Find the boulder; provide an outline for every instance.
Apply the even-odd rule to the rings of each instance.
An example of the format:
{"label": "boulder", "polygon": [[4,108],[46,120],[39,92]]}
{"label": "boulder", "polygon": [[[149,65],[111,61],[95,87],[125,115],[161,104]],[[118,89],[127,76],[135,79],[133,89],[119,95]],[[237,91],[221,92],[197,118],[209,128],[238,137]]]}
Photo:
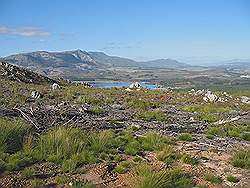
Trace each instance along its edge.
{"label": "boulder", "polygon": [[214,102],[218,100],[220,98],[214,94],[210,91],[207,91],[204,96],[203,99],[204,101],[209,102]]}
{"label": "boulder", "polygon": [[246,104],[250,104],[250,98],[246,96],[242,96],[241,98],[241,102]]}
{"label": "boulder", "polygon": [[32,98],[36,99],[41,98],[41,94],[37,91],[32,91],[31,96]]}
{"label": "boulder", "polygon": [[141,88],[142,87],[140,83],[139,82],[135,82],[133,83],[128,87],[132,89],[135,88]]}
{"label": "boulder", "polygon": [[61,88],[59,84],[55,83],[54,82],[51,86],[52,90],[60,89]]}

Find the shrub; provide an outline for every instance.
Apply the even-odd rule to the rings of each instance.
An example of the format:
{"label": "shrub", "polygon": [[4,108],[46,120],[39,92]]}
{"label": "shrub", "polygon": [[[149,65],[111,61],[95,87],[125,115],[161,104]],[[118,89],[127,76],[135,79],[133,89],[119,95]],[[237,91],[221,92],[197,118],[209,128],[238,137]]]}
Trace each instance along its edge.
{"label": "shrub", "polygon": [[167,145],[168,146],[165,146],[162,150],[158,152],[156,157],[157,157],[158,160],[166,163],[167,164],[171,164],[175,161],[177,157],[175,152],[174,151],[172,147]]}
{"label": "shrub", "polygon": [[153,120],[160,121],[164,121],[166,120],[166,116],[162,111],[156,110],[154,111],[148,111],[140,112],[137,114],[137,118],[140,119],[147,121],[155,121]]}
{"label": "shrub", "polygon": [[38,142],[37,148],[39,152],[43,154],[44,158],[46,158],[49,156],[60,156],[62,160],[63,159],[68,159],[74,154],[79,153],[84,150],[84,148],[86,145],[86,136],[80,129],[74,128],[64,128],[60,127],[60,128],[53,129],[44,134],[39,137]]}
{"label": "shrub", "polygon": [[29,168],[27,168],[21,171],[21,178],[26,179],[31,179],[29,178],[33,177],[34,173],[34,170]]}
{"label": "shrub", "polygon": [[204,180],[208,181],[214,184],[221,184],[222,183],[222,179],[219,177],[211,174],[207,174],[204,176]]}
{"label": "shrub", "polygon": [[233,166],[241,168],[250,169],[250,149],[242,149],[234,153],[232,159],[231,157],[231,161],[230,161]]}
{"label": "shrub", "polygon": [[35,179],[31,181],[31,184],[32,188],[39,188],[43,187],[43,181],[38,179]]}
{"label": "shrub", "polygon": [[31,126],[24,122],[23,120],[19,119],[9,120],[11,119],[0,118],[0,152],[6,152],[13,153],[21,149],[22,147],[23,139],[26,134],[30,131],[31,127]]}
{"label": "shrub", "polygon": [[219,120],[218,116],[214,114],[205,113],[201,113],[198,117],[199,119],[206,122],[211,123],[215,122]]}
{"label": "shrub", "polygon": [[74,171],[77,167],[78,163],[79,162],[73,159],[68,159],[70,160],[64,160],[62,164],[62,170],[65,172],[70,172]]}
{"label": "shrub", "polygon": [[181,107],[182,110],[189,112],[193,112],[208,113],[213,113],[228,112],[232,109],[229,107],[222,106],[221,104],[217,104],[207,103],[208,104],[198,105],[194,105]]}
{"label": "shrub", "polygon": [[211,139],[215,138],[214,137],[214,135],[208,134],[207,133],[206,138]]}
{"label": "shrub", "polygon": [[129,161],[124,161],[120,162],[120,164],[113,170],[116,172],[120,174],[126,173],[130,168],[134,166],[134,162],[132,161],[127,160]]}
{"label": "shrub", "polygon": [[56,183],[59,184],[64,184],[68,183],[70,179],[68,179],[70,178],[64,175],[60,175],[62,176],[57,176],[55,179]]}
{"label": "shrub", "polygon": [[178,138],[179,140],[184,141],[192,141],[193,139],[192,135],[189,133],[183,133],[179,135]]}
{"label": "shrub", "polygon": [[108,147],[110,147],[114,136],[112,132],[113,131],[103,131],[99,133],[91,133],[88,137],[88,145],[89,149],[95,153],[100,153],[106,151],[107,151]]}
{"label": "shrub", "polygon": [[125,146],[125,153],[128,155],[135,155],[139,152],[140,148],[140,143],[139,142],[135,140],[136,141],[130,142]]}
{"label": "shrub", "polygon": [[183,163],[195,165],[198,164],[198,160],[196,158],[192,157],[188,154],[184,154],[183,156],[182,154],[181,160]]}
{"label": "shrub", "polygon": [[217,136],[226,137],[231,137],[240,138],[249,141],[250,139],[250,127],[249,125],[241,124],[224,124],[226,125],[221,125],[217,127],[213,127],[208,129],[206,133],[209,137]]}
{"label": "shrub", "polygon": [[152,131],[147,133],[146,132],[145,136],[140,138],[141,144],[142,142],[142,146],[145,150],[152,151],[159,150],[166,144],[172,144],[173,142],[173,140],[172,140],[167,137],[161,135],[155,132]]}
{"label": "shrub", "polygon": [[94,108],[90,110],[90,112],[96,115],[99,115],[104,113],[105,112],[103,108],[98,107],[94,107]]}
{"label": "shrub", "polygon": [[240,136],[243,140],[250,141],[250,132],[244,132],[243,133],[242,132]]}
{"label": "shrub", "polygon": [[31,158],[33,157],[27,156],[23,153],[21,152],[17,152],[17,153],[10,155],[7,159],[7,170],[11,170],[10,171],[14,170],[18,170],[24,167],[29,164],[30,164],[34,162],[34,159]]}
{"label": "shrub", "polygon": [[139,156],[135,156],[133,159],[133,161],[137,163],[138,162],[144,161],[143,160],[143,158]]}
{"label": "shrub", "polygon": [[133,99],[129,99],[127,103],[127,106],[130,107],[139,109],[144,110],[146,110],[150,108],[151,106],[151,108],[155,108],[159,106],[159,103],[147,101],[145,100],[140,100],[139,98],[139,101],[136,97],[136,99],[131,98]]}
{"label": "shrub", "polygon": [[231,182],[235,183],[239,182],[239,179],[237,177],[230,175],[228,177],[227,175],[227,180]]}
{"label": "shrub", "polygon": [[222,130],[218,127],[211,127],[213,128],[209,128],[206,132],[207,135],[216,136],[216,135],[220,135],[224,134]]}
{"label": "shrub", "polygon": [[6,162],[1,159],[0,160],[0,173],[5,171],[7,163],[6,165]]}
{"label": "shrub", "polygon": [[142,165],[138,165],[138,166],[135,170],[137,177],[137,181],[135,187],[138,188],[169,188],[173,187],[178,188],[189,188],[193,187],[193,183],[192,183],[191,179],[184,175],[179,169],[169,170],[161,170],[157,172],[153,170],[150,166],[145,164],[140,164]]}

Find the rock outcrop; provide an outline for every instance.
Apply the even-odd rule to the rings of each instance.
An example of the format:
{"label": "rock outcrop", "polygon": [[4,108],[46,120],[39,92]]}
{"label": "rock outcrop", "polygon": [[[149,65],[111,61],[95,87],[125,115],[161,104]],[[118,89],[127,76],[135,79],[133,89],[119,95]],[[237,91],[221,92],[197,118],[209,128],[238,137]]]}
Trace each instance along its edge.
{"label": "rock outcrop", "polygon": [[3,61],[0,61],[0,79],[12,80],[20,82],[29,83],[39,84],[48,83],[56,83],[56,81],[47,77],[43,76],[39,74],[28,70],[14,65],[8,63]]}

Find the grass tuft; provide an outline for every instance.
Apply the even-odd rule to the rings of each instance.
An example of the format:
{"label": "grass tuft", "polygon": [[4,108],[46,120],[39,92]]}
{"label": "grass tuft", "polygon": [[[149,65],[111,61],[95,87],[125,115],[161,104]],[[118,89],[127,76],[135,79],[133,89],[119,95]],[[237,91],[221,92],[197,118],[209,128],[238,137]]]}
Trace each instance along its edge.
{"label": "grass tuft", "polygon": [[189,133],[183,133],[179,135],[178,138],[179,140],[184,141],[192,141],[193,139],[192,135]]}
{"label": "grass tuft", "polygon": [[230,161],[233,166],[241,168],[250,169],[250,149],[243,149],[236,151],[233,155],[233,156]]}

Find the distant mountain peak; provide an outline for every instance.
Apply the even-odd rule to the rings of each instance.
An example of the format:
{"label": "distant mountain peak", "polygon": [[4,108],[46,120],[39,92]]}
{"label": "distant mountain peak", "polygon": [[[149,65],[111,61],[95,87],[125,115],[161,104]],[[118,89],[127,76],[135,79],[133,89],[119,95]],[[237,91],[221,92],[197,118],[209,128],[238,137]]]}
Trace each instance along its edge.
{"label": "distant mountain peak", "polygon": [[102,52],[90,52],[84,51],[80,49],[75,50],[71,50],[60,52],[37,51],[28,53],[24,53],[12,55],[4,58],[3,59],[13,64],[29,68],[33,70],[39,70],[39,72],[44,72],[47,74],[58,72],[58,74],[64,74],[66,70],[66,72],[76,72],[88,70],[94,70],[98,69],[105,70],[112,67],[127,67],[156,68],[183,68],[188,66],[187,64],[179,62],[175,60],[171,59],[161,59],[144,62],[139,62],[126,58],[119,57],[115,56],[110,56]]}

